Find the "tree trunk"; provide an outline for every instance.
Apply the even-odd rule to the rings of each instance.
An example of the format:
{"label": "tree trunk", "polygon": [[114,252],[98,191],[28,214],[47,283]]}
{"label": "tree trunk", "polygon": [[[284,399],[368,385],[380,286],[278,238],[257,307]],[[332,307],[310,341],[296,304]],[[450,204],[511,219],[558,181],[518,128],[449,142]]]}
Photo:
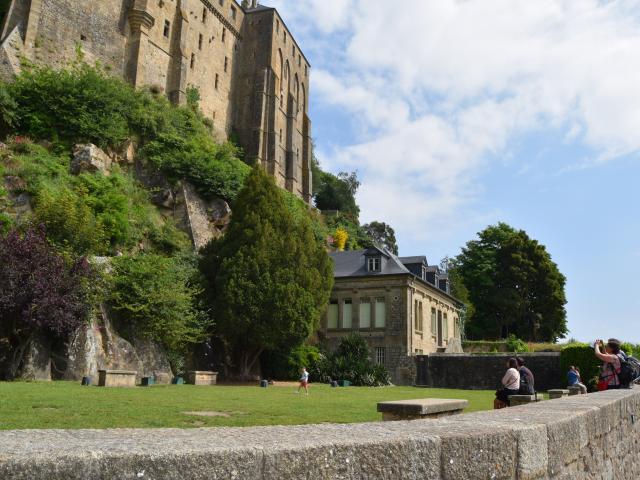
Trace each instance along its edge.
{"label": "tree trunk", "polygon": [[240,363],[239,380],[244,381],[249,381],[253,380],[251,373],[253,368],[255,364],[258,360],[264,349],[262,348],[255,350],[248,350],[242,351],[240,355]]}

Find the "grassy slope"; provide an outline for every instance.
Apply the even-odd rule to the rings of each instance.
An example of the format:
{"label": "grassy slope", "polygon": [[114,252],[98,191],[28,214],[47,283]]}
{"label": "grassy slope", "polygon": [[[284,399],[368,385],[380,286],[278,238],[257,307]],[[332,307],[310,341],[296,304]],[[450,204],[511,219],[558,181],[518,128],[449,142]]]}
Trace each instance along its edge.
{"label": "grassy slope", "polygon": [[[340,423],[377,421],[382,418],[376,411],[377,401],[432,397],[439,398],[464,398],[469,400],[468,412],[492,408],[494,392],[433,389],[406,387],[364,388],[353,387],[332,389],[325,385],[311,385],[310,396],[296,395],[294,387],[271,387],[267,388],[226,386],[207,387],[183,386],[155,386],[148,388],[138,387],[134,389],[111,389],[95,387],[82,387],[77,383],[64,382],[42,383],[15,383],[0,383],[0,430],[46,428],[132,428],[228,426],[245,426],[283,424]],[[212,411],[229,413],[230,417],[202,417],[184,415],[190,411]]]}

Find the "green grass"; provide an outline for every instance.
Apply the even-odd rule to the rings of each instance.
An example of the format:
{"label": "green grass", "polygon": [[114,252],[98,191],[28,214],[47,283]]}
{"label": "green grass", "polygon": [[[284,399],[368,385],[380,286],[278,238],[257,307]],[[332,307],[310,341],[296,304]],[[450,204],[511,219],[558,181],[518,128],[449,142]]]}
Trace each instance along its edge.
{"label": "green grass", "polygon": [[[183,385],[140,387],[129,389],[85,387],[69,382],[34,383],[26,382],[0,383],[0,430],[16,429],[87,428],[150,428],[167,427],[188,428],[199,427],[368,422],[381,420],[381,415],[376,412],[377,401],[419,398],[457,398],[470,400],[467,412],[491,409],[494,395],[493,391],[472,391],[399,387],[368,388],[364,387],[330,388],[325,385],[311,385],[309,396],[295,394],[295,387],[272,387],[216,386],[210,387]],[[207,417],[186,415],[182,412],[223,412],[229,417]]]}

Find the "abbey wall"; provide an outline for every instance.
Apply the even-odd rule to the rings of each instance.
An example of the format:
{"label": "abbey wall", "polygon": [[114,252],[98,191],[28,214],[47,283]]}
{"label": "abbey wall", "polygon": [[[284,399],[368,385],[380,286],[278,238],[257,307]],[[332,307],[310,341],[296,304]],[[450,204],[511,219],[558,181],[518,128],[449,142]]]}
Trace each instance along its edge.
{"label": "abbey wall", "polygon": [[215,135],[221,140],[235,134],[249,161],[257,160],[273,175],[278,185],[311,202],[311,123],[308,116],[309,77],[310,65],[277,11],[254,2],[226,0],[13,0],[4,22],[0,48],[0,75],[6,78],[18,72],[23,58],[39,63],[62,66],[77,59],[79,51],[89,63],[98,62],[138,87],[149,87],[163,92],[175,103],[185,103],[188,90],[193,87],[199,90],[201,111],[213,122]]}

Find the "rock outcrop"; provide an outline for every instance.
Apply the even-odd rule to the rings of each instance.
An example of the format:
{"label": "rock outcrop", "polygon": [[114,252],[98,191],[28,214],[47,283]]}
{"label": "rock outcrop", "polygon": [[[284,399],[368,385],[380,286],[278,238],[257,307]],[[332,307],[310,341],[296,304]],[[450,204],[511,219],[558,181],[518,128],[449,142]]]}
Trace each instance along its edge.
{"label": "rock outcrop", "polygon": [[108,156],[103,150],[92,144],[77,144],[73,150],[73,159],[71,165],[71,172],[75,175],[86,172],[94,173],[98,171],[105,175],[109,175],[110,168],[113,162],[111,157]]}
{"label": "rock outcrop", "polygon": [[62,375],[65,380],[79,380],[84,376],[91,376],[97,380],[97,371],[101,369],[136,370],[138,382],[143,376],[155,376],[157,383],[169,383],[172,377],[172,371],[166,353],[157,343],[149,340],[137,339],[130,342],[119,335],[113,327],[105,307],[101,306],[97,315],[93,316],[89,324],[81,328],[74,334],[69,343],[66,354],[66,367]]}

